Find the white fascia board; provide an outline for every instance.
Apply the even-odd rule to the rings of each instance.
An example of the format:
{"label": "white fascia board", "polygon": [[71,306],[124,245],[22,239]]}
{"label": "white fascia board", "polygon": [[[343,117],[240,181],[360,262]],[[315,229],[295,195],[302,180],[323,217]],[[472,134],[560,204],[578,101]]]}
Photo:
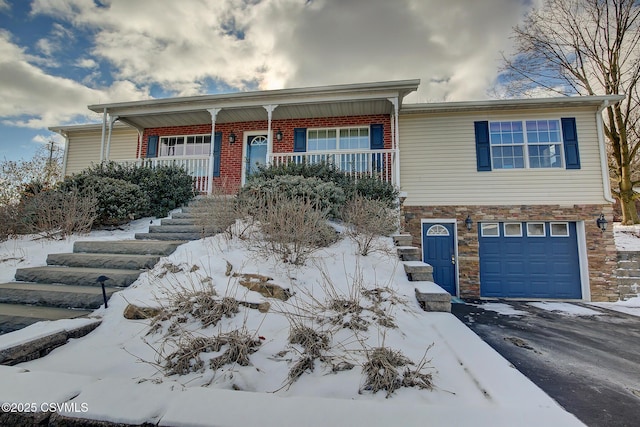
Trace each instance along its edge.
{"label": "white fascia board", "polygon": [[[100,130],[102,129],[102,123],[97,123],[93,124],[69,125],[65,125],[48,127],[48,130],[59,134],[73,132]],[[113,128],[116,129],[135,128],[130,125],[120,122],[115,122]]]}
{"label": "white fascia board", "polygon": [[564,108],[587,106],[596,108],[600,106],[604,100],[614,103],[624,99],[625,95],[604,95],[602,96],[583,96],[540,98],[510,99],[454,102],[404,104],[400,110],[400,114],[415,114],[422,113],[478,111],[501,110],[522,109],[549,108],[553,107]]}

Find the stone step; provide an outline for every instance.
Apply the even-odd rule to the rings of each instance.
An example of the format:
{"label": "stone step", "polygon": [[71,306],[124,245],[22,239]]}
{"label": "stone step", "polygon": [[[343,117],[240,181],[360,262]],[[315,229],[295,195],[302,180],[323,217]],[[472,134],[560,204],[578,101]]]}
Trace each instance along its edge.
{"label": "stone step", "polygon": [[159,255],[112,254],[79,253],[62,253],[58,254],[49,254],[47,258],[47,264],[74,267],[106,268],[113,269],[151,269],[160,259]]}
{"label": "stone step", "polygon": [[395,246],[412,246],[413,237],[409,234],[397,234],[392,236],[394,243]]}
{"label": "stone step", "polygon": [[171,216],[171,218],[176,219],[193,219],[194,217],[194,215],[190,213],[173,213]]}
{"label": "stone step", "polygon": [[136,239],[141,241],[148,240],[165,240],[170,241],[181,240],[183,241],[198,240],[204,237],[202,233],[136,233],[135,236]]}
{"label": "stone step", "polygon": [[149,233],[203,233],[203,227],[198,226],[194,225],[163,225],[157,226],[149,226]]}
{"label": "stone step", "polygon": [[74,253],[90,253],[113,254],[135,254],[158,255],[166,256],[174,252],[181,244],[186,241],[178,239],[179,240],[161,241],[146,241],[134,240],[112,241],[79,241],[74,243]]}
{"label": "stone step", "polygon": [[193,219],[180,219],[170,218],[166,218],[161,220],[161,224],[162,226],[169,225],[195,225],[195,220]]}
{"label": "stone step", "polygon": [[409,281],[433,281],[433,267],[429,264],[419,261],[404,261],[404,269]]}
{"label": "stone step", "polygon": [[45,267],[34,267],[17,269],[15,276],[16,281],[43,283],[54,283],[79,286],[100,286],[96,279],[101,276],[105,276],[109,278],[104,282],[105,286],[118,287],[126,287],[133,283],[143,271],[139,270],[108,269],[102,268],[89,268],[54,266],[47,266]]}
{"label": "stone step", "polygon": [[422,256],[420,248],[415,247],[411,246],[396,246],[398,256],[401,261],[422,261]]}
{"label": "stone step", "polygon": [[[66,308],[97,309],[104,303],[101,287],[87,286],[74,286],[55,284],[46,284],[34,283],[15,282],[0,284],[0,303],[21,304]],[[106,287],[105,292],[108,298],[119,289]]]}
{"label": "stone step", "polygon": [[630,269],[636,269],[640,270],[640,259],[638,260],[619,260],[617,264],[619,268]]}
{"label": "stone step", "polygon": [[617,282],[619,286],[629,286],[631,287],[636,286],[640,286],[640,277],[617,277],[616,282]]}
{"label": "stone step", "polygon": [[640,252],[636,251],[618,251],[617,254],[617,259],[620,260],[625,260],[629,261],[640,260]]}
{"label": "stone step", "polygon": [[59,308],[53,307],[45,307],[14,304],[6,304],[0,303],[0,333],[6,333],[21,329],[32,324],[40,321],[55,320],[70,318],[76,318],[89,315],[92,311]]}
{"label": "stone step", "polygon": [[451,295],[435,283],[431,282],[415,282],[415,296],[423,310],[431,312],[451,312]]}
{"label": "stone step", "polygon": [[629,269],[619,268],[614,271],[614,276],[619,277],[634,277],[640,280],[640,270],[636,269]]}

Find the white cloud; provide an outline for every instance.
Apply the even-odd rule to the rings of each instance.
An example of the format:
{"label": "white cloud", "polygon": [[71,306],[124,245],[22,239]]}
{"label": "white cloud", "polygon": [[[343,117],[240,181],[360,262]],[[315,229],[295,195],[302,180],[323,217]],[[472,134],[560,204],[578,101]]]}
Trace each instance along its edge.
{"label": "white cloud", "polygon": [[88,69],[93,69],[98,67],[98,64],[94,59],[90,58],[78,58],[74,64],[76,67]]}
{"label": "white cloud", "polygon": [[90,103],[148,98],[146,87],[141,89],[129,82],[117,81],[110,88],[96,89],[89,88],[71,79],[50,75],[32,63],[31,57],[24,53],[24,49],[13,43],[8,32],[0,30],[0,73],[3,77],[0,81],[0,97],[3,101],[0,105],[0,117],[3,117],[2,124],[34,128],[44,128],[69,121],[80,116],[86,120],[93,117],[86,107]]}
{"label": "white cloud", "polygon": [[106,59],[115,67],[117,78],[145,85],[156,83],[180,96],[201,93],[209,79],[240,89],[256,86],[266,89],[421,77],[423,83],[416,100],[482,98],[495,77],[500,51],[508,49],[510,30],[522,17],[527,1],[490,0],[472,2],[464,0],[370,0],[363,2],[335,0],[316,0],[305,3],[299,0],[203,0],[162,2],[161,12],[149,13],[159,9],[158,0],[113,0],[100,8],[91,0],[35,0],[32,7],[34,14],[45,14],[66,20],[76,26],[95,30],[94,55]]}
{"label": "white cloud", "polygon": [[10,4],[6,1],[8,0],[0,0],[0,12],[7,11],[11,9]]}

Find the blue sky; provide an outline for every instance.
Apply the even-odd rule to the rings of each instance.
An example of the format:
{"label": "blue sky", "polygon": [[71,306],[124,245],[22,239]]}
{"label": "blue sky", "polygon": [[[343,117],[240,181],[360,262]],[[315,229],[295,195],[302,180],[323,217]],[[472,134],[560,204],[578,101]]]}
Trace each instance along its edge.
{"label": "blue sky", "polygon": [[46,130],[50,126],[95,122],[99,119],[85,107],[90,104],[176,96],[416,78],[422,79],[420,90],[410,101],[467,100],[485,98],[495,81],[501,52],[510,50],[510,29],[521,21],[530,1],[496,0],[268,0],[0,0],[0,159],[30,158],[40,145],[52,139],[62,144],[63,138]]}

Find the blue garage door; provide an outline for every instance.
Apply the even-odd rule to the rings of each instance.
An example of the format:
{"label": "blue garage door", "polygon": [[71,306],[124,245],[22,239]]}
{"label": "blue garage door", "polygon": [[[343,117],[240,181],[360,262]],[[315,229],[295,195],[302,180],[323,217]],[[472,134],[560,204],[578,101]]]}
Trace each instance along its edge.
{"label": "blue garage door", "polygon": [[580,267],[575,222],[485,222],[479,224],[480,258],[480,292],[483,297],[540,298],[581,299]]}

